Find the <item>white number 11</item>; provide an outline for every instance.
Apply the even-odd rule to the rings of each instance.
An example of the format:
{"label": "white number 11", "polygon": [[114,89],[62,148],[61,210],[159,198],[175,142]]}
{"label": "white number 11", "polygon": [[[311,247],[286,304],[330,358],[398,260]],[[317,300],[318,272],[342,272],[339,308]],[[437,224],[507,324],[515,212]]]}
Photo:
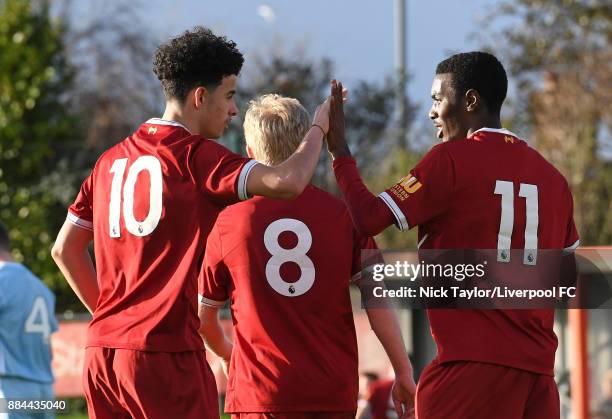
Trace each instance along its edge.
{"label": "white number 11", "polygon": [[[500,262],[510,262],[511,239],[514,222],[514,187],[513,182],[497,180],[494,193],[501,196],[501,216],[497,247],[498,251],[497,260]],[[536,185],[520,183],[519,196],[526,199],[526,224],[524,240],[525,244],[524,249],[523,263],[529,265],[535,265],[537,257],[538,235],[537,237],[539,219],[538,216],[538,189]]]}

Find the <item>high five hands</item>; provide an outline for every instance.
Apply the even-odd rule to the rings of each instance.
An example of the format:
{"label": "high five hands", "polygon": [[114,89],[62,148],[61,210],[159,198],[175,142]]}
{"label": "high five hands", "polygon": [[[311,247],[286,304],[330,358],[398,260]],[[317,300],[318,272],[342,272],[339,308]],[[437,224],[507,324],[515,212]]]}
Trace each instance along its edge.
{"label": "high five hands", "polygon": [[342,87],[342,83],[338,82],[335,79],[331,81],[331,93],[329,99],[330,103],[329,120],[329,131],[327,135],[327,142],[328,150],[334,159],[341,156],[351,156],[350,151],[346,142],[345,133],[345,125],[343,104],[347,99],[348,91]]}

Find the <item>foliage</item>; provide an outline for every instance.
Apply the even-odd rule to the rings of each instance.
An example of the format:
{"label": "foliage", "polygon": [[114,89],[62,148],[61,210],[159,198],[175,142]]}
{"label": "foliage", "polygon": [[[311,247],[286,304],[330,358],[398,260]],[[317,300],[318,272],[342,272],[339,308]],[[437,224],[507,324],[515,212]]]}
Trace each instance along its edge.
{"label": "foliage", "polygon": [[[609,164],[600,151],[611,143],[612,109],[604,105],[611,102],[612,69],[609,64],[612,59],[610,44],[612,36],[612,6],[604,0],[521,0],[503,3],[489,21],[496,34],[486,45],[494,51],[503,51],[504,61],[508,64],[517,86],[514,113],[512,117],[520,132],[529,133],[535,147],[566,176],[574,195],[575,216],[583,245],[609,244],[612,233],[610,223]],[[510,22],[499,30],[498,20]]]}
{"label": "foliage", "polygon": [[47,1],[34,2],[15,0],[7,0],[0,3],[0,106],[0,220],[8,227],[13,246],[13,256],[17,261],[24,262],[49,285],[57,290],[66,287],[50,257],[50,249],[55,232],[58,226],[57,220],[64,217],[65,209],[58,196],[54,181],[57,177],[55,169],[58,159],[58,150],[75,135],[75,121],[69,114],[65,94],[71,82],[73,73],[64,53],[63,45],[64,25],[52,20],[49,13],[49,5]]}

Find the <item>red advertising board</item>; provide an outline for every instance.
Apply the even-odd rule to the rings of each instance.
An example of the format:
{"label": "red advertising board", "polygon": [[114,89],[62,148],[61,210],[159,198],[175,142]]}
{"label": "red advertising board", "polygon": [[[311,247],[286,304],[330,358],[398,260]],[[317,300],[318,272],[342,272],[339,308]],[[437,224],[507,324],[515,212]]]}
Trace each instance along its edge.
{"label": "red advertising board", "polygon": [[52,335],[52,340],[53,356],[52,367],[55,377],[54,391],[58,397],[74,397],[83,396],[82,380],[81,382],[88,322],[84,321],[80,322],[61,322],[59,326],[59,331]]}

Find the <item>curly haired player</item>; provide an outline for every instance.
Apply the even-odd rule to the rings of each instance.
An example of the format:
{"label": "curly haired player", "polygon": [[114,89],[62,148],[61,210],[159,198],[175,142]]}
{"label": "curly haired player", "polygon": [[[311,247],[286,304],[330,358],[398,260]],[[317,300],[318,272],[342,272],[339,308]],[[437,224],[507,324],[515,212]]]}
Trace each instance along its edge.
{"label": "curly haired player", "polygon": [[[233,153],[213,140],[221,136],[237,112],[234,96],[243,58],[234,43],[199,26],[162,45],[155,55],[154,69],[164,88],[166,107],[163,117],[147,120],[134,133],[105,152],[83,184],[53,247],[52,255],[75,292],[94,316],[89,327],[83,380],[90,418],[218,418],[218,403],[215,382],[205,358],[203,342],[198,333],[197,296],[197,272],[204,253],[206,239],[220,211],[226,206],[257,195],[279,198],[291,198],[301,193],[312,176],[328,126],[328,101],[318,108],[311,126],[297,150],[283,163],[271,168]],[[95,269],[87,249],[93,239],[95,254]]]}

